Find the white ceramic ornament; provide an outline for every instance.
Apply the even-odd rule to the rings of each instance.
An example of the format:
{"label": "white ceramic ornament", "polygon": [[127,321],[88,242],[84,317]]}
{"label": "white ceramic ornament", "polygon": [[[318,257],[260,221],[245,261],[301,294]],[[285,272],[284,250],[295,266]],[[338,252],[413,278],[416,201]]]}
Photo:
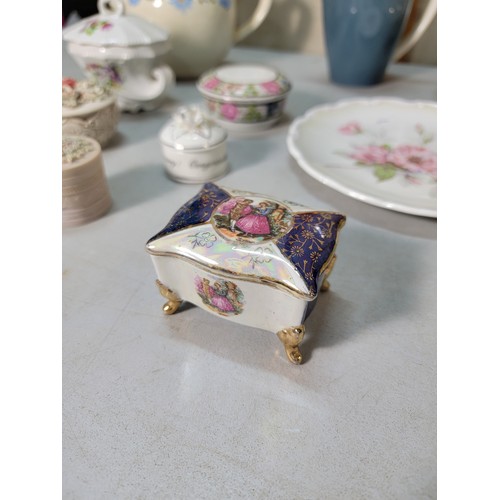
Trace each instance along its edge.
{"label": "white ceramic ornament", "polygon": [[177,181],[187,183],[201,183],[222,177],[228,170],[227,148],[226,143],[227,135],[226,131],[204,115],[197,106],[179,108],[172,118],[162,129],[159,135],[166,171],[170,177]]}

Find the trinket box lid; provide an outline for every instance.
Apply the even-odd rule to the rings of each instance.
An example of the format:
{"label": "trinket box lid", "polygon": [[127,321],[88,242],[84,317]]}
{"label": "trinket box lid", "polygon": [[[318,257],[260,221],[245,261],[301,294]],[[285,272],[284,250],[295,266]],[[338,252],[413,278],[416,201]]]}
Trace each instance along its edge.
{"label": "trinket box lid", "polygon": [[164,228],[147,242],[146,249],[151,255],[179,257],[221,274],[234,276],[240,279],[274,286],[308,300],[313,300],[317,294],[321,276],[333,263],[338,231],[343,227],[346,217],[341,214],[329,211],[317,211],[290,201],[279,201],[263,195],[221,187],[213,183],[206,183],[198,194],[180,208]]}
{"label": "trinket box lid", "polygon": [[291,89],[291,84],[287,78],[274,68],[259,64],[227,64],[206,72],[198,79],[197,88],[202,94],[213,99],[227,102],[250,103],[266,102],[283,99]]}
{"label": "trinket box lid", "polygon": [[197,106],[179,108],[172,118],[161,130],[159,136],[160,142],[165,145],[181,151],[186,150],[192,151],[209,149],[218,145],[227,139],[227,132],[204,115]]}
{"label": "trinket box lid", "polygon": [[[159,42],[166,42],[169,37],[169,33],[137,15],[124,15],[124,6],[122,0],[115,0],[107,1],[99,0],[98,5],[99,13],[95,15],[85,18],[63,30],[63,39],[80,45],[105,46],[117,46],[124,47],[149,45]],[[110,9],[107,4],[111,5]]]}
{"label": "trinket box lid", "polygon": [[104,87],[96,81],[88,80],[77,80],[70,78],[62,78],[62,117],[67,118],[87,115],[100,110],[116,102],[116,98],[109,88]]}

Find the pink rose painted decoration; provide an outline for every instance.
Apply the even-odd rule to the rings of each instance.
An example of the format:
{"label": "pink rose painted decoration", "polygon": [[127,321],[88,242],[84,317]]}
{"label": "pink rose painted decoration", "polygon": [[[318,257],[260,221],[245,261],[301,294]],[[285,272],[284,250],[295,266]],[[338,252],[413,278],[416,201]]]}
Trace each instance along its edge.
{"label": "pink rose painted decoration", "polygon": [[386,163],[388,153],[386,148],[382,146],[356,146],[356,152],[349,155],[354,159],[361,163],[370,165],[371,164],[382,164]]}
{"label": "pink rose painted decoration", "polygon": [[360,124],[357,122],[351,122],[347,123],[339,129],[340,132],[346,135],[353,135],[361,133],[362,131]]}
{"label": "pink rose painted decoration", "polygon": [[437,165],[436,154],[432,151],[420,146],[404,145],[396,148],[388,152],[387,157],[387,162],[410,172],[423,173],[428,173],[435,177],[437,174]]}
{"label": "pink rose painted decoration", "polygon": [[214,97],[232,98],[241,99],[260,99],[269,97],[284,96],[290,91],[291,85],[288,79],[280,73],[276,72],[274,79],[257,83],[245,82],[245,83],[225,81],[218,77],[217,72],[210,71],[200,77],[198,84],[199,89],[207,92]]}
{"label": "pink rose painted decoration", "polygon": [[217,87],[218,84],[219,86],[220,81],[215,77],[209,79],[203,83],[203,87],[207,89],[213,89]]}
{"label": "pink rose painted decoration", "polygon": [[[394,177],[398,172],[402,172],[407,180],[412,183],[419,183],[422,175],[437,182],[437,154],[424,145],[432,140],[432,136],[427,133],[421,124],[417,124],[414,129],[422,139],[422,144],[402,144],[398,145],[382,144],[372,144],[373,138],[369,137],[370,144],[353,146],[354,151],[347,155],[355,160],[357,165],[374,167],[374,175],[381,181],[385,181]],[[357,122],[349,122],[338,128],[339,132],[345,135],[357,135],[365,133],[361,125]]]}
{"label": "pink rose painted decoration", "polygon": [[281,88],[279,84],[275,81],[269,81],[271,82],[266,82],[261,84],[262,87],[271,95],[279,95],[281,92]]}
{"label": "pink rose painted decoration", "polygon": [[221,114],[226,118],[230,120],[235,120],[238,116],[238,109],[235,105],[227,103],[221,105]]}

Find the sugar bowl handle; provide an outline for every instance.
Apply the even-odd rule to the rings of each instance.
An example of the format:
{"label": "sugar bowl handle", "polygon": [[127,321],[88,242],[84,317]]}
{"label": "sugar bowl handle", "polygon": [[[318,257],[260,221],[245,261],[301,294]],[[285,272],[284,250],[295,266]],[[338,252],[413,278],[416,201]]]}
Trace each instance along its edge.
{"label": "sugar bowl handle", "polygon": [[152,70],[150,76],[139,74],[131,74],[126,78],[124,83],[119,92],[119,97],[139,103],[151,101],[159,98],[166,93],[169,88],[175,84],[175,75],[172,69],[167,65],[159,65]]}

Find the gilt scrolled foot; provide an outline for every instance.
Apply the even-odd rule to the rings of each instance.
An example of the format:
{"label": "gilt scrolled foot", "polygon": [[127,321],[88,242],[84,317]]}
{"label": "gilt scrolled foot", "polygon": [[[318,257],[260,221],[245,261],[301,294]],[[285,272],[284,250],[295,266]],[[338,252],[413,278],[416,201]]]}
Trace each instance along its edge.
{"label": "gilt scrolled foot", "polygon": [[163,306],[163,312],[167,315],[171,315],[175,313],[183,301],[178,297],[177,294],[164,285],[158,280],[156,280],[156,283],[162,296],[168,300]]}
{"label": "gilt scrolled foot", "polygon": [[298,326],[286,328],[278,332],[277,334],[279,338],[282,342],[285,348],[285,351],[289,360],[294,364],[302,364],[302,354],[300,353],[299,346],[303,340],[305,332],[305,328],[303,324]]}

